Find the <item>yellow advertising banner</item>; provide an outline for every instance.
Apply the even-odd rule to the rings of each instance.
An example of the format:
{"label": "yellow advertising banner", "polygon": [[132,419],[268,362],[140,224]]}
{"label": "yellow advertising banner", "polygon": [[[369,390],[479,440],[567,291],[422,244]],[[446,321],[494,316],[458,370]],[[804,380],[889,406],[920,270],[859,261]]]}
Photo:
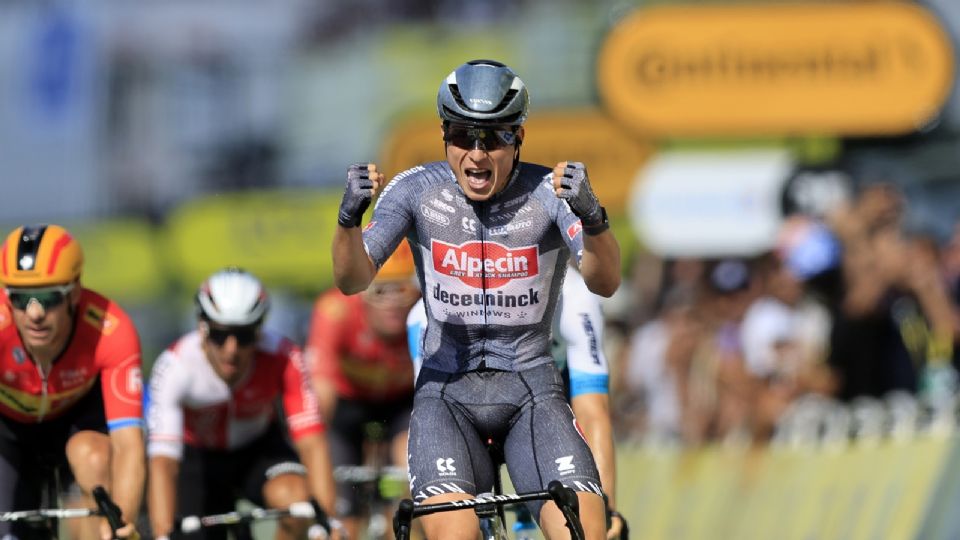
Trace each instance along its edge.
{"label": "yellow advertising banner", "polygon": [[675,450],[659,451],[618,446],[618,509],[627,516],[635,537],[654,539],[806,539],[810,538],[848,540],[878,538],[917,538],[931,507],[932,499],[945,467],[953,466],[949,454],[956,440],[942,437],[920,437],[915,440],[834,448],[789,449],[785,448],[739,449],[713,447],[690,451]]}
{"label": "yellow advertising banner", "polygon": [[118,301],[134,302],[151,300],[163,291],[167,283],[167,278],[159,244],[160,234],[145,220],[119,218],[88,223],[69,227],[70,231],[76,236],[84,251],[84,271],[81,279],[85,286]]}
{"label": "yellow advertising banner", "polygon": [[673,5],[641,9],[626,17],[610,31],[599,53],[597,79],[599,94],[609,114],[630,128],[646,136],[853,135],[891,135],[911,132],[931,122],[945,103],[954,81],[954,54],[949,37],[932,14],[920,6],[909,2],[841,2],[731,5]]}
{"label": "yellow advertising banner", "polygon": [[[561,161],[580,161],[586,164],[593,188],[610,214],[621,213],[627,201],[631,183],[636,173],[653,153],[654,149],[651,144],[628,133],[601,112],[593,109],[568,110],[532,113],[525,126],[526,133],[521,150],[521,160],[552,167]],[[388,136],[381,155],[379,166],[389,177],[418,164],[445,159],[440,122],[434,115],[408,119],[398,124]]]}
{"label": "yellow advertising banner", "polygon": [[244,191],[194,199],[179,207],[169,217],[167,230],[167,254],[175,275],[185,286],[194,287],[212,272],[225,266],[239,266],[251,271],[267,283],[299,290],[314,291],[330,284],[332,278],[331,245],[341,193],[300,190],[282,191]]}

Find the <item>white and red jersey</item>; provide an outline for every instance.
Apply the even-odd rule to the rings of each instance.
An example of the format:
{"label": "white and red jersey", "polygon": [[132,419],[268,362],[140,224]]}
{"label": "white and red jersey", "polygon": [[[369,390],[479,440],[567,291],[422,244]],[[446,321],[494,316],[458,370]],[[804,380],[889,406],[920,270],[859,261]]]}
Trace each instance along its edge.
{"label": "white and red jersey", "polygon": [[276,401],[280,397],[291,436],[295,441],[308,434],[322,432],[324,426],[319,416],[317,400],[311,388],[299,347],[286,337],[263,329],[253,364],[242,381],[231,387],[216,374],[202,350],[202,337],[195,331],[187,334],[160,355],[152,370],[149,391],[150,396],[147,415],[148,431],[148,455],[181,458],[184,443],[206,449],[231,450],[245,445],[264,433],[275,419]]}

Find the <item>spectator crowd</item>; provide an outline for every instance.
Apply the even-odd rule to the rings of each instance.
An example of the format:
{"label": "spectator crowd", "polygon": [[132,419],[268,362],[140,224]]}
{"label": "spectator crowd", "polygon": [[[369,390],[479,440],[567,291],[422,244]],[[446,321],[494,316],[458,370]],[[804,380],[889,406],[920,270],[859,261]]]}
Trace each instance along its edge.
{"label": "spectator crowd", "polygon": [[793,407],[810,397],[836,404],[855,405],[869,399],[882,404],[893,396],[911,396],[920,412],[941,409],[952,415],[955,403],[960,275],[960,227],[945,241],[907,225],[908,202],[900,191],[890,184],[880,183],[866,185],[822,216],[795,213],[785,218],[772,249],[754,256],[733,258],[660,258],[646,253],[637,259],[622,292],[630,309],[608,312],[609,335],[618,334],[611,370],[614,421],[619,439],[685,446],[734,441],[763,444],[771,440]]}

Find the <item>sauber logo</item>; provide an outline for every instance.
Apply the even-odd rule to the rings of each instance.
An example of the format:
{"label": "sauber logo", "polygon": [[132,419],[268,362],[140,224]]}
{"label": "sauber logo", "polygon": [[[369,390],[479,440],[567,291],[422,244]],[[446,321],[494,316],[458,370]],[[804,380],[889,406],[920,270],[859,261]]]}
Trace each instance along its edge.
{"label": "sauber logo", "polygon": [[434,270],[441,274],[459,278],[463,282],[471,287],[493,289],[505,285],[514,279],[521,279],[536,276],[539,272],[539,256],[537,246],[526,246],[512,249],[495,242],[470,241],[460,245],[453,245],[433,239],[431,246]]}

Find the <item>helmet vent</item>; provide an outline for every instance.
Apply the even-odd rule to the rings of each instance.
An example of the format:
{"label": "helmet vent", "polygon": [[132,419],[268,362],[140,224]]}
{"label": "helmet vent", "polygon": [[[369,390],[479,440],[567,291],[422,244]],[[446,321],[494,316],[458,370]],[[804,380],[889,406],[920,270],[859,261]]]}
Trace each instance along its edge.
{"label": "helmet vent", "polygon": [[34,268],[40,244],[47,227],[43,225],[41,226],[32,226],[24,227],[20,239],[17,251],[17,270],[33,270]]}
{"label": "helmet vent", "polygon": [[[488,113],[495,113],[505,109],[511,102],[517,94],[518,90],[511,88],[505,94],[497,106]],[[449,87],[452,94],[459,105],[464,108],[470,110],[475,110],[466,103],[461,94],[457,85],[451,84]],[[455,116],[462,116],[453,111],[449,111]],[[513,120],[516,116],[508,117],[509,120]]]}
{"label": "helmet vent", "polygon": [[503,98],[496,108],[497,112],[498,111],[502,110],[508,106],[514,98],[518,92],[518,90],[510,88],[505,94]]}
{"label": "helmet vent", "polygon": [[466,103],[461,94],[458,85],[454,84],[450,84],[449,87],[451,93],[458,104],[462,107],[467,109],[471,109]]}

